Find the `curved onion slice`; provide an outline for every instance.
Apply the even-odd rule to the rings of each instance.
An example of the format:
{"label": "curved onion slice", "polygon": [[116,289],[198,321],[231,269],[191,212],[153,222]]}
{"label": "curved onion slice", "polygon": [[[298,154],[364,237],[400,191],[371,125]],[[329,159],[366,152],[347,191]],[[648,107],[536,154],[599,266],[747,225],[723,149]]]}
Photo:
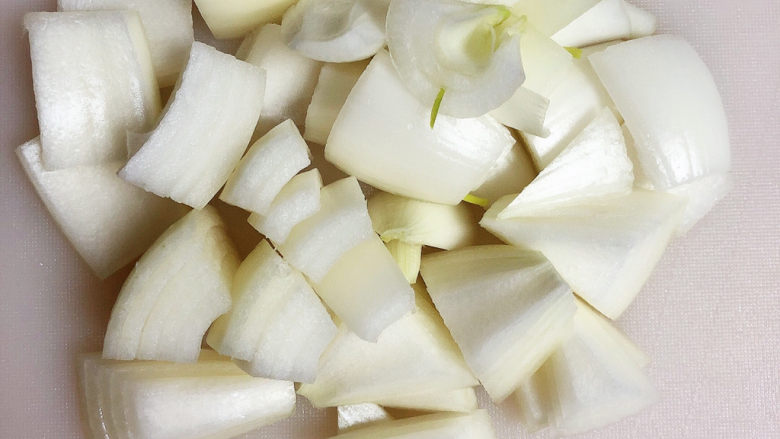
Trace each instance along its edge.
{"label": "curved onion slice", "polygon": [[484,183],[496,161],[514,145],[515,141],[508,130],[489,116],[467,119],[440,116],[434,129],[430,129],[427,119],[429,110],[408,92],[392,65],[389,55],[381,51],[373,59],[351,92],[332,128],[325,150],[325,158],[340,169],[381,190],[417,199],[445,204],[458,204],[472,190]]}
{"label": "curved onion slice", "polygon": [[425,105],[432,105],[443,88],[445,92],[439,110],[443,114],[462,118],[480,116],[498,107],[510,98],[525,79],[520,53],[520,34],[515,32],[521,21],[504,7],[475,5],[447,0],[394,0],[389,9],[387,19],[387,33],[388,45],[396,68],[407,87]]}
{"label": "curved onion slice", "polygon": [[379,51],[385,44],[385,19],[390,0],[301,0],[286,12],[282,21],[282,34],[288,46],[312,59],[329,62],[350,62],[369,58]]}
{"label": "curved onion slice", "polygon": [[588,58],[615,103],[635,141],[638,158],[644,174],[658,190],[664,190],[688,183],[709,175],[727,173],[731,166],[728,125],[722,101],[711,72],[690,44],[678,37],[663,35],[638,39],[612,46]]}

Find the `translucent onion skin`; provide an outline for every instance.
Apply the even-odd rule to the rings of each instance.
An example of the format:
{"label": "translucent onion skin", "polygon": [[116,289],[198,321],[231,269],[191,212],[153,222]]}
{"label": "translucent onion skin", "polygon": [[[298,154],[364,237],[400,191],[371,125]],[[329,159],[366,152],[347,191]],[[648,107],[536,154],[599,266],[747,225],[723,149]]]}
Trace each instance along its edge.
{"label": "translucent onion skin", "polygon": [[499,43],[487,66],[482,67],[476,72],[460,72],[447,66],[438,55],[440,48],[436,37],[443,20],[481,14],[485,7],[451,0],[394,0],[389,7],[387,18],[387,41],[394,63],[404,84],[421,103],[430,108],[442,88],[446,90],[439,111],[443,114],[463,118],[481,116],[498,107],[509,99],[521,85],[525,79],[520,52],[521,35],[514,35]]}
{"label": "translucent onion skin", "polygon": [[325,150],[326,159],[344,171],[381,190],[418,199],[445,204],[457,204],[471,191],[479,187],[488,177],[493,166],[516,142],[509,131],[489,116],[469,119],[460,119],[439,115],[434,128],[429,126],[430,106],[421,104],[405,87],[386,52],[380,52],[374,58],[351,92],[331,131]]}
{"label": "translucent onion skin", "polygon": [[662,35],[638,39],[611,46],[602,52],[590,56],[589,60],[615,103],[635,141],[637,153],[644,174],[658,190],[665,190],[711,174],[723,174],[729,171],[731,164],[728,125],[721,98],[709,69],[690,45],[679,37]]}
{"label": "translucent onion skin", "polygon": [[312,59],[327,62],[353,62],[371,57],[385,46],[385,20],[390,0],[300,0],[285,13],[282,22],[282,34],[288,46]]}

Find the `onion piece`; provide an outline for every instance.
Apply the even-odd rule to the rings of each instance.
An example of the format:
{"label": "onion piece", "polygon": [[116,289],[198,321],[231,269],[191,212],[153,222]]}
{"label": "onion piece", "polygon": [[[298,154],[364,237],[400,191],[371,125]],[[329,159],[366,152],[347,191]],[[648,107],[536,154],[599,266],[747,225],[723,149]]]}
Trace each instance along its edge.
{"label": "onion piece", "polygon": [[508,194],[521,192],[536,176],[537,174],[532,161],[529,155],[521,145],[516,144],[499,159],[491,170],[487,180],[478,188],[470,193],[480,198],[487,200],[489,204]]}
{"label": "onion piece", "polygon": [[218,352],[239,360],[239,365],[250,375],[297,382],[312,382],[316,375],[319,357],[336,334],[337,329],[324,306],[301,274],[292,268],[263,240],[247,257],[238,268],[233,281],[232,293],[233,303],[232,309],[217,320],[207,338],[208,344]]}
{"label": "onion piece", "polygon": [[471,119],[458,119],[440,115],[434,129],[429,128],[430,106],[421,105],[407,90],[397,74],[387,53],[381,52],[376,55],[354,87],[333,127],[325,149],[326,159],[344,171],[379,189],[417,199],[446,204],[458,204],[469,192],[483,184],[495,162],[516,143],[508,130],[488,116]]}
{"label": "onion piece", "polygon": [[477,382],[462,357],[457,347],[433,306],[422,296],[426,293],[420,284],[415,284],[417,309],[386,329],[376,343],[365,341],[342,326],[336,338],[323,355],[316,381],[312,384],[302,384],[298,393],[306,397],[315,407],[329,407],[375,401],[428,392],[442,392],[474,386]]}
{"label": "onion piece", "polygon": [[550,103],[549,99],[524,87],[519,87],[509,99],[497,108],[492,110],[489,114],[502,124],[515,129],[521,132],[542,136],[548,136],[549,132],[545,127],[545,119]]}
{"label": "onion piece", "polygon": [[662,255],[680,221],[685,200],[674,195],[635,189],[629,196],[599,201],[593,204],[560,208],[538,217],[523,217],[506,220],[496,219],[515,196],[508,196],[494,203],[482,219],[481,225],[508,243],[541,251],[576,293],[601,312],[612,319],[619,317],[637,295]]}
{"label": "onion piece", "polygon": [[477,410],[468,414],[441,413],[387,421],[373,424],[334,436],[332,439],[360,439],[425,438],[472,439],[496,439],[488,412],[484,410]]}
{"label": "onion piece", "polygon": [[312,59],[328,62],[353,62],[371,57],[385,46],[385,21],[390,0],[300,0],[285,12],[281,25],[283,37],[288,46]]}
{"label": "onion piece", "polygon": [[328,63],[323,65],[306,114],[304,138],[308,141],[321,145],[325,145],[330,134],[332,127],[345,103],[350,92],[367,66],[367,62],[357,62],[353,63]]}
{"label": "onion piece", "polygon": [[227,203],[261,215],[267,215],[274,200],[284,186],[300,171],[311,164],[310,153],[307,145],[292,121],[288,119],[272,129],[251,146],[232,173],[221,193],[219,199]]}
{"label": "onion piece", "polygon": [[[683,197],[688,200],[679,226],[676,232],[676,236],[683,236],[695,226],[733,187],[733,178],[727,174],[713,174],[698,179],[692,182],[673,187],[665,192]],[[654,186],[644,174],[641,168],[633,138],[624,124],[623,131],[630,158],[634,164],[635,180],[635,187],[647,190],[655,190]]]}
{"label": "onion piece", "polygon": [[314,286],[317,293],[334,313],[357,335],[365,340],[374,342],[386,328],[414,310],[413,292],[401,270],[379,238],[374,235],[345,252],[323,279],[316,282]]}
{"label": "onion piece", "polygon": [[373,403],[361,403],[363,404],[343,405],[337,408],[338,429],[339,433],[349,431],[366,425],[394,419],[380,406]]}
{"label": "onion piece", "polygon": [[238,266],[238,255],[226,233],[224,224],[212,206],[200,210],[193,210],[169,228],[140,259],[124,284],[112,311],[105,337],[103,355],[107,359],[131,360],[136,358],[185,362],[194,362],[200,352],[201,340],[209,325],[220,315],[228,311],[231,305],[230,290],[233,275]]}
{"label": "onion piece", "polygon": [[454,206],[426,202],[382,192],[373,195],[368,201],[368,210],[374,230],[379,234],[383,241],[401,240],[408,243],[424,245],[448,250],[468,245],[473,242],[478,229],[475,225],[473,216],[469,208],[462,204]]}
{"label": "onion piece", "polygon": [[291,265],[303,273],[314,282],[320,282],[343,255],[358,244],[374,236],[364,197],[357,180],[352,176],[335,182],[322,188],[320,195],[320,210],[293,228],[285,242],[277,247],[279,251]]}
{"label": "onion piece", "polygon": [[725,174],[730,170],[731,158],[727,121],[721,98],[710,71],[692,47],[681,38],[663,35],[643,38],[611,46],[602,52],[590,56],[589,60],[623,116],[635,141],[641,167],[656,189],[663,190],[712,174]]}
{"label": "onion piece", "polygon": [[285,242],[291,231],[296,225],[318,212],[320,208],[320,194],[323,183],[319,170],[315,168],[297,175],[290,180],[281,190],[272,203],[266,215],[252,213],[247,220],[254,228],[264,235],[276,245],[281,245]]}
{"label": "onion piece", "polygon": [[553,162],[548,165],[498,216],[499,220],[522,216],[537,216],[560,207],[592,203],[601,199],[628,195],[632,191],[633,183],[632,163],[628,156],[620,125],[610,110],[606,107],[572,142]]}
{"label": "onion piece", "polygon": [[247,62],[263,69],[266,73],[266,85],[261,114],[257,126],[256,135],[260,136],[287,119],[291,119],[300,130],[304,129],[306,113],[316,86],[322,63],[304,56],[286,46],[281,33],[281,26],[277,24],[267,24],[253,34],[246,37],[248,41],[242,51]]}
{"label": "onion piece", "polygon": [[240,159],[248,144],[261,109],[265,84],[265,76],[262,70],[197,41],[192,47],[191,55],[180,82],[161,120],[144,144],[119,173],[123,179],[158,195],[168,197],[196,208],[203,208],[221,188]]}
{"label": "onion piece", "polygon": [[399,240],[392,240],[385,243],[385,245],[391,255],[398,265],[407,281],[411,284],[415,283],[418,277],[421,259],[422,248],[422,244],[413,244]]}
{"label": "onion piece", "polygon": [[546,137],[549,133],[545,125],[546,114],[550,103],[549,99],[556,87],[562,82],[572,62],[572,55],[562,47],[528,24],[521,37],[521,50],[523,66],[526,78],[522,86],[513,94],[511,98],[496,109],[489,113],[500,122],[525,133]]}
{"label": "onion piece", "polygon": [[505,7],[476,5],[448,0],[394,0],[390,6],[387,17],[387,32],[388,46],[395,65],[404,84],[421,103],[430,108],[441,90],[445,90],[440,109],[442,114],[463,118],[480,116],[498,107],[509,99],[525,79],[520,53],[520,20]]}
{"label": "onion piece", "polygon": [[566,333],[567,325],[575,310],[574,298],[568,285],[563,282],[551,264],[540,253],[504,245],[470,247],[459,250],[430,254],[423,257],[421,273],[433,301],[471,368],[493,400],[499,402],[509,395],[538,368]]}
{"label": "onion piece", "polygon": [[50,171],[45,170],[41,161],[41,147],[39,139],[34,139],[17,148],[16,153],[24,170],[47,209],[68,240],[77,252],[98,277],[106,278],[141,255],[165,229],[186,213],[187,209],[183,206],[158,197],[129,184],[117,177],[116,172],[123,166],[120,161],[89,167],[81,167]]}
{"label": "onion piece", "polygon": [[[91,430],[95,437],[110,437],[190,439],[227,439],[289,416],[293,413],[296,399],[292,382],[276,381],[250,377],[224,357],[216,358],[204,350],[198,363],[183,365],[158,362],[119,362],[100,360],[93,356],[82,357],[82,382],[91,384],[84,388],[86,401],[98,402],[87,407],[105,419],[115,419],[121,422],[112,426],[113,435],[108,436],[104,430]],[[86,375],[86,371],[92,371],[94,375]]]}
{"label": "onion piece", "polygon": [[145,31],[158,83],[162,87],[174,85],[180,73],[185,67],[194,38],[191,0],[58,0],[58,9],[62,11],[95,10],[134,10],[138,12]]}
{"label": "onion piece", "polygon": [[90,11],[86,12],[38,12],[25,15],[24,25],[29,34],[34,89],[40,129],[41,157],[42,163],[47,170],[53,170],[126,160],[126,130],[145,131],[152,128],[160,112],[161,105],[159,91],[143,26],[135,11]]}
{"label": "onion piece", "polygon": [[96,371],[98,387],[100,388],[98,398],[101,404],[109,406],[104,410],[106,416],[111,422],[107,423],[110,438],[139,437],[135,430],[135,425],[129,421],[134,417],[137,411],[134,407],[127,391],[130,382],[135,380],[149,378],[204,377],[229,376],[245,376],[247,375],[227,358],[218,355],[214,352],[209,350],[202,350],[197,362],[187,364],[152,361],[110,362],[103,360],[102,364],[110,364],[110,367],[99,367]]}
{"label": "onion piece", "polygon": [[557,86],[549,96],[549,105],[544,122],[544,130],[549,134],[545,137],[534,135],[530,132],[521,132],[524,141],[538,169],[544,169],[599,113],[605,106],[613,109],[615,114],[619,114],[614,104],[587,60],[588,55],[604,49],[608,45],[601,45],[584,49],[580,59],[574,59],[571,66],[567,69]]}
{"label": "onion piece", "polygon": [[197,7],[209,28],[217,39],[223,39],[238,38],[267,23],[277,22],[288,8],[295,3],[295,0],[194,0]]}
{"label": "onion piece", "polygon": [[640,411],[657,400],[657,394],[636,358],[637,347],[620,341],[626,339],[617,329],[605,322],[603,317],[582,303],[573,320],[573,336],[562,343],[559,349],[553,353],[543,367],[548,389],[550,417],[555,430],[563,435],[572,435],[608,425]]}

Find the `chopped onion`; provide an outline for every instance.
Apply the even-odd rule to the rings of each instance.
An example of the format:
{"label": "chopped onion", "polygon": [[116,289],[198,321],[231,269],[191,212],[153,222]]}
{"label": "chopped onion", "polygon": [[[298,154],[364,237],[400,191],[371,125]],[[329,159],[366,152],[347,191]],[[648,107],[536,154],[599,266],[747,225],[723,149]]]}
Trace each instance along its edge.
{"label": "chopped onion", "polygon": [[422,104],[430,108],[441,90],[445,90],[440,109],[441,114],[464,118],[481,116],[498,107],[509,99],[525,79],[520,52],[520,20],[512,15],[506,7],[477,5],[448,0],[394,0],[390,6],[387,17],[387,32],[388,46],[403,83]]}
{"label": "chopped onion", "polygon": [[282,22],[282,34],[288,46],[313,59],[329,62],[350,62],[369,58],[385,46],[385,21],[390,0],[300,0],[285,12]]}
{"label": "chopped onion", "polygon": [[358,336],[369,341],[375,341],[387,327],[414,310],[413,292],[401,270],[379,238],[374,235],[346,252],[332,267],[323,279],[315,283],[315,291],[335,314]]}
{"label": "chopped onion", "polygon": [[549,38],[529,25],[521,36],[521,45],[522,61],[526,78],[522,86],[514,93],[510,99],[489,113],[503,124],[529,134],[544,136],[549,134],[544,125],[550,102],[549,99],[556,87],[563,81],[572,61],[572,55]]}
{"label": "chopped onion", "polygon": [[[249,377],[225,358],[213,359],[207,353],[199,363],[188,365],[174,365],[158,362],[116,362],[101,360],[94,356],[87,356],[81,359],[81,380],[85,391],[91,430],[95,437],[167,438],[172,439],[227,439],[290,416],[294,411],[296,399],[293,383]],[[118,426],[113,420],[122,421]]]}
{"label": "chopped onion", "polygon": [[300,171],[311,164],[309,148],[292,121],[288,119],[271,130],[251,146],[229,178],[219,198],[227,203],[261,215],[267,215],[274,200],[284,186]]}
{"label": "chopped onion", "polygon": [[421,259],[422,248],[422,244],[413,244],[399,240],[392,240],[385,243],[390,254],[396,262],[404,276],[410,284],[416,283],[418,277]]}
{"label": "chopped onion", "polygon": [[157,197],[125,182],[115,175],[123,163],[115,162],[89,167],[81,167],[50,171],[45,170],[41,161],[41,146],[38,138],[18,147],[16,152],[23,168],[54,220],[81,257],[100,278],[106,278],[141,255],[165,229],[186,213],[186,208],[171,201]]}
{"label": "chopped onion", "polygon": [[322,65],[319,61],[313,60],[289,48],[284,42],[279,24],[267,24],[246,38],[250,40],[243,49],[246,61],[266,71],[266,92],[263,99],[263,105],[256,132],[259,137],[287,119],[291,119],[299,129],[303,130],[306,116],[306,112],[312,97]]}
{"label": "chopped onion", "polygon": [[677,236],[682,236],[689,231],[733,188],[733,178],[727,174],[714,174],[699,179],[689,183],[677,186],[666,191],[672,194],[685,197],[688,201],[684,210],[681,222],[676,232]]}
{"label": "chopped onion", "polygon": [[458,204],[470,191],[479,187],[487,177],[493,165],[516,142],[508,130],[488,116],[471,119],[459,119],[440,115],[434,129],[429,126],[430,105],[423,105],[406,90],[387,53],[381,52],[376,55],[351,92],[334,125],[325,149],[326,158],[342,170],[381,190],[417,199],[446,204]]}
{"label": "chopped onion", "polygon": [[134,10],[138,12],[145,31],[158,83],[162,87],[173,85],[186,64],[194,37],[191,0],[58,0],[58,9],[62,11],[93,10]]}
{"label": "chopped onion", "polygon": [[517,0],[512,2],[512,6],[516,13],[526,15],[530,23],[546,35],[551,36],[596,5],[601,0],[556,0],[552,7],[549,0]]}
{"label": "chopped onion", "polygon": [[566,332],[567,325],[575,309],[574,298],[569,287],[560,278],[553,267],[541,253],[500,245],[471,247],[459,250],[430,254],[423,257],[421,272],[432,299],[471,368],[493,400],[499,402],[509,395],[540,366]]}
{"label": "chopped onion", "polygon": [[587,59],[588,54],[603,50],[604,46],[595,46],[584,49],[580,59],[574,59],[571,66],[566,70],[558,85],[549,96],[549,105],[544,121],[544,131],[549,134],[545,137],[534,135],[530,132],[520,132],[538,170],[544,169],[598,114],[605,107],[609,107],[617,111]]}
{"label": "chopped onion", "polygon": [[480,224],[507,243],[541,251],[577,294],[605,315],[613,319],[619,317],[637,295],[665,250],[679,224],[685,199],[669,194],[636,190],[628,196],[604,200],[593,204],[559,208],[537,217],[524,217],[505,220],[496,219],[514,197],[509,195],[495,203],[485,215]]}
{"label": "chopped onion", "polygon": [[367,62],[357,62],[353,63],[328,63],[323,65],[306,114],[304,137],[307,140],[321,145],[325,145],[332,128],[350,92],[367,66]]}
{"label": "chopped onion", "polygon": [[374,235],[363,194],[355,177],[349,177],[323,187],[320,194],[320,210],[293,228],[285,242],[278,246],[278,250],[290,264],[316,283],[322,281],[334,265],[346,252]]}
{"label": "chopped onion", "polygon": [[627,1],[624,1],[623,5],[631,23],[631,38],[638,38],[651,35],[656,32],[657,22],[656,17],[651,13],[635,6]]}
{"label": "chopped onion", "polygon": [[202,210],[193,210],[169,228],[140,259],[124,284],[112,311],[105,337],[103,353],[104,358],[125,360],[142,359],[187,362],[195,362],[200,352],[201,340],[209,325],[220,315],[228,311],[231,305],[230,290],[233,276],[238,266],[238,255],[226,233],[224,224],[213,207],[207,207]]}
{"label": "chopped onion", "polygon": [[272,23],[283,17],[284,12],[297,0],[193,0],[209,28],[216,38],[222,39],[237,38],[242,36],[267,23]]}
{"label": "chopped onion", "polygon": [[433,306],[423,297],[424,291],[421,285],[415,283],[417,311],[406,316],[386,329],[375,343],[365,341],[342,326],[336,338],[323,355],[315,383],[301,385],[298,391],[317,407],[329,407],[375,401],[424,393],[444,392],[473,386],[478,383],[463,360],[460,352]]}
{"label": "chopped onion", "polygon": [[230,311],[219,318],[209,332],[207,343],[219,353],[240,360],[239,365],[251,375],[276,379],[300,382],[313,382],[316,375],[319,357],[336,334],[337,329],[324,306],[301,274],[292,268],[263,240],[247,257],[239,267],[234,277],[232,291],[233,305]]}
{"label": "chopped onion", "polygon": [[384,241],[400,240],[409,243],[424,245],[444,249],[451,249],[466,246],[473,242],[478,229],[474,225],[474,218],[469,208],[462,204],[453,206],[426,202],[382,192],[373,195],[368,202],[368,209],[374,229]]}
{"label": "chopped onion", "polygon": [[710,71],[692,47],[681,38],[663,35],[643,38],[622,43],[590,56],[590,61],[621,113],[635,141],[639,160],[645,174],[657,189],[664,190],[712,174],[724,174],[729,171],[731,162],[727,122],[721,98]]}
{"label": "chopped onion", "polygon": [[591,203],[604,198],[626,196],[632,191],[633,183],[632,163],[627,154],[625,142],[623,138],[621,128],[611,111],[606,107],[572,142],[555,160],[551,163],[498,215],[499,220],[522,216],[537,216],[559,207]]}
{"label": "chopped onion", "polygon": [[160,113],[160,96],[143,27],[136,11],[93,11],[87,12],[30,13],[25,16],[25,27],[29,34],[34,89],[40,129],[41,157],[42,163],[47,170],[53,170],[126,160],[126,131],[145,131],[151,128]]}
{"label": "chopped onion", "polygon": [[197,41],[192,47],[190,58],[179,85],[161,120],[144,144],[119,173],[123,179],[157,195],[170,198],[196,208],[203,208],[221,188],[240,159],[248,144],[261,109],[265,84],[265,76],[262,70]]}
{"label": "chopped onion", "polygon": [[337,407],[338,427],[339,433],[353,430],[362,426],[374,423],[393,419],[382,406],[372,403],[360,403],[362,404],[344,405]]}
{"label": "chopped onion", "polygon": [[603,317],[585,305],[580,305],[578,311],[573,320],[573,334],[550,357],[543,367],[546,381],[551,421],[556,431],[564,435],[571,435],[602,427],[638,412],[656,401],[657,395],[636,357],[637,348],[619,340],[625,339],[619,331],[604,321]]}
{"label": "chopped onion", "polygon": [[546,371],[543,364],[534,374],[523,382],[518,389],[514,392],[513,397],[516,404],[519,419],[524,428],[530,432],[535,433],[548,427],[550,423],[550,397],[547,393]]}
{"label": "chopped onion", "polygon": [[532,161],[529,155],[521,145],[516,144],[499,159],[491,170],[487,180],[478,188],[470,193],[473,195],[488,201],[488,205],[505,195],[521,192],[536,176],[537,174]]}
{"label": "chopped onion", "polygon": [[247,220],[252,226],[278,246],[284,243],[292,229],[298,224],[312,216],[320,210],[320,195],[323,183],[319,170],[315,168],[295,176],[283,187],[272,203],[266,215],[252,213]]}

